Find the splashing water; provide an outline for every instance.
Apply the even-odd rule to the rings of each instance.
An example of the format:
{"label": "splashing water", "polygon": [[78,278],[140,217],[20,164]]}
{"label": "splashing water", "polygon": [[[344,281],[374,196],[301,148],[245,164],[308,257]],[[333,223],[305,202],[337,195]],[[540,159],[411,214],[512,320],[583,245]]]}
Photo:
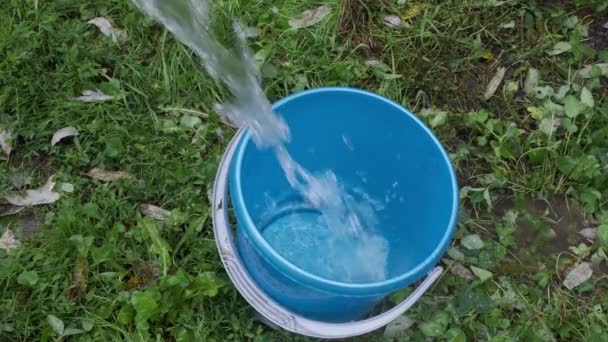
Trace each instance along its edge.
{"label": "splashing water", "polygon": [[[246,43],[245,31],[235,19],[233,26],[237,40],[235,48],[230,50],[217,41],[211,33],[209,25],[209,2],[205,0],[132,0],[140,9],[160,22],[182,42],[192,49],[202,60],[205,68],[209,75],[226,86],[233,96],[233,102],[223,105],[222,111],[236,126],[248,128],[258,148],[270,148],[274,150],[289,183],[318,214],[315,222],[292,215],[289,221],[277,231],[270,229],[264,232],[265,237],[278,253],[305,270],[332,280],[351,282],[379,281],[385,279],[388,242],[373,231],[377,223],[375,212],[378,208],[367,196],[356,198],[348,193],[340,184],[335,174],[329,170],[315,176],[292,159],[285,146],[290,139],[289,129],[283,118],[274,112],[260,85],[253,57]],[[282,238],[286,234],[298,235]],[[315,229],[325,232],[310,232]]]}

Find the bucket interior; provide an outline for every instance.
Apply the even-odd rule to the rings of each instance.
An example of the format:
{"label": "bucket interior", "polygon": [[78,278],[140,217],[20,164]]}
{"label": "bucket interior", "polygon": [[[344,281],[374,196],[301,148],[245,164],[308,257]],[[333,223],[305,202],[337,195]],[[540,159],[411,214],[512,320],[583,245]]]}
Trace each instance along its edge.
{"label": "bucket interior", "polygon": [[[401,108],[382,98],[368,93],[347,91],[320,91],[294,97],[275,106],[275,110],[284,116],[291,130],[291,142],[286,146],[293,159],[313,173],[321,173],[328,169],[333,171],[340,182],[380,203],[375,213],[378,221],[373,227],[374,233],[388,243],[386,264],[378,265],[382,262],[369,257],[367,267],[384,269],[385,280],[410,274],[397,288],[418,280],[438,262],[451,238],[457,204],[457,189],[452,169],[440,145],[420,122],[406,114]],[[283,257],[305,271],[324,278],[324,273],[314,269],[323,265],[323,251],[314,248],[327,248],[319,242],[327,238],[328,228],[318,224],[318,213],[300,202],[301,197],[290,186],[272,150],[259,150],[251,140],[243,140],[239,173],[242,204],[254,224],[254,228]],[[365,284],[365,279],[354,277],[352,282]],[[348,241],[344,241],[344,248],[348,248]],[[349,262],[347,253],[344,262]]]}

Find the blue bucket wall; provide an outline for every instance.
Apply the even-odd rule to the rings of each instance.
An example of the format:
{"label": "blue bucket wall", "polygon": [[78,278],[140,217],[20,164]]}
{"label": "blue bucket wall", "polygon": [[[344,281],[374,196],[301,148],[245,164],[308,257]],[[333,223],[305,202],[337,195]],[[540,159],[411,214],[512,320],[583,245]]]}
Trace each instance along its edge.
{"label": "blue bucket wall", "polygon": [[412,114],[393,102],[372,93],[346,88],[322,88],[293,95],[275,104],[274,109],[285,117],[291,130],[292,141],[287,147],[294,159],[314,173],[330,169],[346,184],[361,188],[373,198],[383,201],[384,209],[377,213],[380,223],[376,229],[390,244],[386,280],[374,283],[348,284],[321,278],[301,270],[277,254],[264,239],[258,230],[269,198],[284,198],[291,190],[273,152],[269,150],[258,150],[247,133],[241,140],[231,164],[230,181],[230,193],[237,220],[238,249],[246,268],[258,285],[273,299],[292,311],[306,317],[328,322],[345,322],[361,319],[385,296],[420,279],[436,265],[448,246],[454,231],[458,207],[458,190],[454,172],[446,153],[431,132]]}

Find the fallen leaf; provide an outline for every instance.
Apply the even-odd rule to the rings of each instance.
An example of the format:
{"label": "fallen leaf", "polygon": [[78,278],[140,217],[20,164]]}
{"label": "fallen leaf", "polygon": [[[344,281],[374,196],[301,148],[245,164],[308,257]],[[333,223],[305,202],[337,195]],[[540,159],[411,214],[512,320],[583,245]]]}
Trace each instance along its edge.
{"label": "fallen leaf", "polygon": [[55,146],[58,142],[67,137],[70,137],[78,135],[78,132],[76,128],[69,126],[71,127],[66,127],[62,128],[55,132],[52,138],[51,143],[52,146]]}
{"label": "fallen leaf", "polygon": [[59,194],[51,191],[31,190],[26,190],[25,195],[17,194],[13,194],[5,195],[5,199],[10,203],[14,205],[21,206],[32,206],[44,204],[48,204],[53,203],[59,199]]}
{"label": "fallen leaf", "polygon": [[527,77],[526,77],[524,89],[525,89],[526,95],[532,97],[536,95],[536,88],[538,87],[539,83],[539,72],[538,70],[534,68],[530,68],[528,71]]}
{"label": "fallen leaf", "polygon": [[587,78],[591,78],[591,73],[594,66],[596,66],[600,71],[603,76],[608,76],[608,63],[600,63],[598,64],[585,66],[585,67],[577,71],[576,74],[579,77],[587,79]]}
{"label": "fallen leaf", "polygon": [[450,270],[451,273],[463,279],[468,280],[472,280],[475,278],[472,272],[461,264],[461,263],[457,262],[453,262],[451,265]]}
{"label": "fallen leaf", "polygon": [[134,175],[130,173],[122,171],[108,171],[98,168],[94,168],[87,173],[87,176],[96,179],[106,182],[116,181],[122,179],[136,179]]}
{"label": "fallen leaf", "polygon": [[121,30],[115,29],[107,19],[102,17],[98,17],[93,19],[92,19],[87,22],[88,24],[95,25],[100,31],[104,35],[111,38],[113,42],[121,42],[127,40],[127,35],[125,31]]}
{"label": "fallen leaf", "polygon": [[598,229],[596,228],[586,228],[579,231],[579,233],[580,235],[587,239],[591,241],[594,241],[597,237],[597,233]]}
{"label": "fallen leaf", "polygon": [[110,100],[114,99],[114,96],[105,95],[105,94],[100,91],[86,90],[82,92],[82,96],[76,97],[72,99],[74,100],[84,102],[101,102]]}
{"label": "fallen leaf", "polygon": [[42,186],[37,190],[44,191],[52,191],[55,186],[56,183],[55,179],[55,175],[51,175],[43,186]]}
{"label": "fallen leaf", "polygon": [[593,271],[589,263],[588,262],[584,262],[571,269],[567,275],[563,283],[566,288],[572,289],[578,286],[592,277]]}
{"label": "fallen leaf", "polygon": [[424,10],[429,7],[429,3],[419,3],[410,7],[401,17],[401,19],[406,20],[407,20],[411,19],[415,17]]}
{"label": "fallen leaf", "polygon": [[12,138],[12,132],[9,130],[0,130],[0,146],[6,155],[7,156],[9,156],[12,150],[11,142]]}
{"label": "fallen leaf", "polygon": [[19,193],[11,193],[4,196],[4,197],[10,204],[23,207],[54,203],[60,198],[59,194],[53,191],[55,184],[54,175],[52,175],[43,186],[37,189],[30,189],[25,191],[25,194]]}
{"label": "fallen leaf", "polygon": [[385,329],[383,336],[386,338],[392,339],[400,336],[408,329],[414,325],[415,321],[407,316],[400,316],[388,324]]}
{"label": "fallen leaf", "polygon": [[323,5],[315,9],[307,10],[302,13],[299,18],[289,20],[289,24],[293,29],[297,29],[306,28],[317,24],[321,22],[325,17],[331,13],[331,7],[327,5]]}
{"label": "fallen leaf", "polygon": [[156,220],[161,221],[163,221],[167,219],[167,218],[171,213],[167,210],[160,207],[149,204],[142,204],[138,206],[141,213],[142,214],[151,217]]}
{"label": "fallen leaf", "polygon": [[7,251],[11,249],[17,248],[20,244],[20,242],[14,238],[14,234],[11,230],[7,228],[4,232],[2,236],[0,238],[0,249],[3,249]]}
{"label": "fallen leaf", "polygon": [[10,205],[1,209],[0,210],[0,217],[13,215],[18,213],[24,209],[26,208],[19,206]]}
{"label": "fallen leaf", "polygon": [[608,29],[608,22],[607,22],[603,24],[602,27],[606,29]]}
{"label": "fallen leaf", "polygon": [[502,67],[498,68],[496,73],[489,83],[484,94],[484,99],[487,100],[491,98],[494,95],[498,88],[504,78],[506,72],[506,68],[505,67]]}
{"label": "fallen leaf", "polygon": [[466,248],[470,250],[476,250],[480,249],[484,247],[484,243],[478,234],[472,234],[466,236],[461,240],[461,244]]}
{"label": "fallen leaf", "polygon": [[483,282],[484,282],[489,279],[493,276],[493,273],[484,269],[473,266],[471,266],[471,269],[474,274]]}
{"label": "fallen leaf", "polygon": [[387,26],[392,27],[398,27],[402,26],[402,21],[400,17],[396,15],[388,15],[384,17],[384,22]]}

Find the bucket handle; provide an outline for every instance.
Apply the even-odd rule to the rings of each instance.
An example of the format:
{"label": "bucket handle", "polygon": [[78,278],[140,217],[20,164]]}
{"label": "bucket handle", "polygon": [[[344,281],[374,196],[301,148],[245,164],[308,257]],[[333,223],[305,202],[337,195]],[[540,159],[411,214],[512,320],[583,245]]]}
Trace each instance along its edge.
{"label": "bucket handle", "polygon": [[346,338],[365,334],[383,327],[399,317],[418,301],[439,277],[444,270],[441,266],[435,267],[411,294],[402,302],[391,309],[379,315],[360,321],[344,323],[328,323],[308,319],[288,310],[267,296],[257,285],[244,267],[234,244],[228,218],[228,181],[229,165],[239,140],[243,134],[244,130],[240,129],[230,143],[221,161],[215,180],[212,205],[212,215],[215,238],[218,250],[226,271],[235,287],[243,297],[260,315],[271,323],[290,332],[317,338],[330,339]]}

